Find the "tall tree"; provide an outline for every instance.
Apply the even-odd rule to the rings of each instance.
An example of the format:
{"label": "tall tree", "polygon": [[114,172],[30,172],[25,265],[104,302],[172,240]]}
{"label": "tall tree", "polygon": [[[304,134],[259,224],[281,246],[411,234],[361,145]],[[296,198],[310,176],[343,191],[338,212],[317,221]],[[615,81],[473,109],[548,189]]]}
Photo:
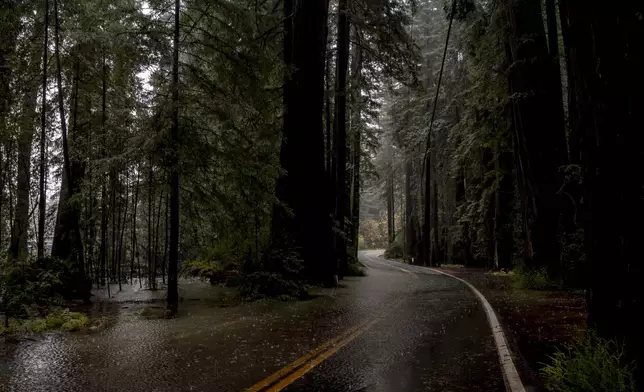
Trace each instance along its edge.
{"label": "tall tree", "polygon": [[[16,42],[20,29],[20,19],[19,2],[7,1],[0,4],[0,15],[2,18],[2,23],[0,23],[0,34],[3,38],[0,41],[0,247],[3,243],[3,229],[5,225],[5,220],[2,215],[5,198],[5,190],[8,167],[8,150],[9,130],[7,126],[7,120],[12,102],[12,95],[11,82],[13,75],[15,56],[15,48]],[[1,148],[5,148],[5,154],[3,157]],[[11,218],[7,220],[11,223]]]}
{"label": "tall tree", "polygon": [[[19,133],[17,137],[18,156],[17,165],[16,208],[12,229],[10,253],[13,259],[25,259],[28,254],[27,242],[29,231],[29,223],[31,160],[32,144],[35,131],[37,114],[38,79],[40,52],[35,45],[28,45],[26,63],[22,70],[19,85],[23,86],[20,93],[22,100],[21,114],[19,121]],[[41,20],[36,20],[28,42],[36,42],[42,33],[43,24]]]}
{"label": "tall tree", "polygon": [[[72,259],[76,262],[78,274],[75,278],[75,290],[78,296],[88,301],[91,287],[87,285],[82,240],[79,225],[77,207],[73,201],[74,189],[74,178],[71,164],[68,140],[67,126],[64,103],[64,91],[62,85],[62,71],[60,55],[60,30],[59,5],[58,0],[54,0],[54,34],[55,54],[57,69],[56,77],[63,152],[63,172],[59,204],[59,208],[52,247],[52,256],[62,259]],[[74,81],[79,84],[79,65],[77,60]],[[78,103],[78,91],[76,87],[73,102]]]}
{"label": "tall tree", "polygon": [[49,7],[49,0],[44,0],[44,32],[43,45],[42,68],[41,114],[41,125],[39,145],[40,145],[39,156],[39,207],[38,222],[37,245],[37,255],[40,259],[44,254],[45,218],[46,210],[46,203],[47,165],[46,160],[47,138],[46,129],[47,123],[46,119],[47,115],[47,83],[48,53]]}
{"label": "tall tree", "polygon": [[334,145],[335,149],[336,174],[335,179],[336,183],[335,200],[335,218],[338,224],[338,234],[336,234],[336,248],[339,271],[341,277],[347,270],[347,248],[345,226],[347,215],[346,207],[348,202],[346,174],[347,152],[347,120],[346,116],[347,100],[347,79],[349,56],[349,25],[347,0],[339,0],[338,7],[338,19],[336,79],[334,124],[335,128],[333,134],[335,141]]}
{"label": "tall tree", "polygon": [[556,275],[559,261],[559,246],[557,242],[557,229],[559,213],[557,192],[561,182],[558,173],[560,166],[567,163],[567,156],[563,118],[561,83],[559,77],[558,68],[554,67],[548,49],[542,16],[540,0],[506,0],[507,19],[509,24],[508,42],[509,54],[512,64],[508,72],[513,117],[515,154],[518,162],[517,171],[526,236],[525,241],[525,257],[529,265],[535,267],[547,267],[551,275]]}
{"label": "tall tree", "polygon": [[[306,274],[310,280],[333,284],[337,269],[330,251],[332,236],[327,197],[322,116],[324,96],[324,79],[325,27],[329,3],[325,0],[297,1],[287,0],[284,3],[285,27],[284,50],[284,61],[290,72],[284,86],[284,107],[283,130],[280,154],[280,164],[285,172],[276,182],[276,197],[292,211],[288,211],[282,206],[276,206],[273,216],[272,229],[273,243],[277,246],[285,246],[297,249],[305,263]],[[312,199],[302,197],[303,192],[310,194]],[[268,268],[282,269],[279,265]]]}
{"label": "tall tree", "polygon": [[590,260],[589,283],[589,323],[603,337],[625,343],[628,359],[637,360],[639,389],[644,387],[644,341],[641,336],[644,295],[641,289],[641,281],[644,271],[640,258],[640,244],[644,231],[641,225],[629,224],[644,218],[644,204],[641,194],[644,178],[639,167],[644,159],[644,153],[641,147],[644,138],[638,127],[640,110],[644,105],[644,77],[641,71],[644,67],[644,25],[641,17],[644,13],[644,5],[640,2],[618,2],[564,0],[562,6],[569,30],[568,43],[574,56],[568,56],[570,76],[574,83],[576,123],[582,136],[581,152],[584,169],[584,228],[587,256]]}
{"label": "tall tree", "polygon": [[172,89],[172,118],[171,137],[172,155],[171,164],[169,168],[170,176],[170,227],[169,250],[168,273],[168,292],[167,296],[168,308],[171,314],[177,313],[179,299],[178,290],[179,227],[180,208],[179,191],[180,178],[179,175],[179,148],[181,143],[179,129],[179,66],[180,22],[180,0],[175,0],[173,46],[172,77],[171,91]]}

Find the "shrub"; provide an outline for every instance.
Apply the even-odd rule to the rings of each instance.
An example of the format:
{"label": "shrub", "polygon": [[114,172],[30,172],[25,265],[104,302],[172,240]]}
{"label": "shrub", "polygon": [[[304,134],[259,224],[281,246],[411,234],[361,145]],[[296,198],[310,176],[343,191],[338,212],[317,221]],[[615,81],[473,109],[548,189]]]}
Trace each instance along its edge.
{"label": "shrub", "polygon": [[385,258],[392,259],[402,258],[404,254],[404,250],[402,244],[396,241],[395,241],[386,249],[384,254]]}
{"label": "shrub", "polygon": [[364,250],[366,249],[366,245],[364,236],[360,235],[359,234],[358,241],[358,249],[360,250]]}
{"label": "shrub", "polygon": [[208,278],[211,284],[215,284],[224,280],[224,267],[215,261],[197,260],[192,261],[187,261],[182,264],[181,273],[183,276],[200,277]]}
{"label": "shrub", "polygon": [[348,267],[345,276],[365,276],[364,268],[357,262],[353,262],[348,264]]}
{"label": "shrub", "polygon": [[62,304],[64,299],[73,298],[78,290],[74,289],[79,285],[74,280],[75,276],[72,269],[66,263],[48,258],[38,260],[30,259],[23,261],[4,262],[0,269],[0,310],[5,313],[5,318],[13,317],[22,318],[45,312],[49,307]]}
{"label": "shrub", "polygon": [[305,283],[300,276],[300,272],[303,267],[303,263],[297,252],[291,249],[278,249],[274,248],[269,251],[259,267],[246,273],[243,282],[240,287],[240,293],[242,297],[248,300],[254,300],[267,297],[275,297],[284,300],[294,298],[304,298],[308,294]]}
{"label": "shrub", "polygon": [[518,269],[515,274],[511,275],[515,278],[515,285],[517,288],[537,290],[545,290],[558,288],[558,286],[548,278],[547,270],[543,269]]}
{"label": "shrub", "polygon": [[82,313],[74,312],[66,310],[58,310],[47,315],[46,317],[23,320],[11,320],[8,327],[4,328],[0,328],[0,335],[11,334],[23,334],[38,333],[59,328],[68,331],[74,331],[82,329],[90,325],[90,319]]}
{"label": "shrub", "polygon": [[541,367],[541,373],[549,390],[553,392],[596,392],[605,391],[628,392],[635,391],[634,365],[630,363],[624,363],[623,351],[613,342],[598,338],[594,332],[589,331],[586,337],[576,340],[572,347],[565,351],[559,351],[550,357],[551,363]]}

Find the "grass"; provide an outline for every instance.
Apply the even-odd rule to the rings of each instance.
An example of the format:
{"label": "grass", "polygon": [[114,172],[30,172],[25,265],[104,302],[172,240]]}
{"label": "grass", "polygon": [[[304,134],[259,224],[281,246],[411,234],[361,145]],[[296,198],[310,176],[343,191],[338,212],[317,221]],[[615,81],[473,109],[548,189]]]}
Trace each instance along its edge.
{"label": "grass", "polygon": [[443,264],[442,263],[441,268],[464,268],[464,265],[460,264]]}
{"label": "grass", "polygon": [[91,326],[97,327],[105,324],[105,320],[99,320],[93,325],[92,321],[83,313],[75,312],[71,312],[67,309],[57,310],[44,317],[40,317],[23,320],[15,319],[9,319],[9,327],[0,326],[0,335],[23,335],[36,334],[52,330],[60,330],[72,332],[87,328]]}
{"label": "grass", "polygon": [[533,270],[515,269],[507,272],[499,271],[488,272],[489,275],[501,277],[508,280],[512,288],[527,290],[556,290],[561,289],[560,285],[550,280],[545,269],[537,269]]}
{"label": "grass", "polygon": [[635,392],[634,363],[625,363],[622,349],[615,343],[597,337],[595,333],[590,332],[583,338],[578,338],[571,347],[564,351],[559,351],[550,357],[550,363],[545,365],[540,369],[548,390],[554,392],[597,392],[604,391]]}

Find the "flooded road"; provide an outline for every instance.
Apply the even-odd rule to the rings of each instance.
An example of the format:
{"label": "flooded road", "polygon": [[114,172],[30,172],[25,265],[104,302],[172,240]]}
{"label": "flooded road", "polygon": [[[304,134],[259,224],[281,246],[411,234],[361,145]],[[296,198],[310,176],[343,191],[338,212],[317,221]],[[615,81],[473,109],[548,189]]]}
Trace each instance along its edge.
{"label": "flooded road", "polygon": [[269,301],[227,307],[207,306],[201,301],[184,301],[177,319],[143,319],[136,311],[135,306],[123,305],[112,324],[105,330],[93,333],[50,334],[36,341],[27,341],[5,348],[0,359],[0,391],[50,391],[57,392],[96,391],[240,391],[251,387],[330,340],[342,336],[350,336],[330,351],[305,373],[280,378],[286,391],[504,391],[504,386],[497,354],[485,314],[472,293],[458,281],[426,270],[401,270],[398,264],[379,259],[373,251],[359,255],[366,266],[367,277],[346,278],[339,288],[315,290],[316,298],[306,301],[282,303]]}

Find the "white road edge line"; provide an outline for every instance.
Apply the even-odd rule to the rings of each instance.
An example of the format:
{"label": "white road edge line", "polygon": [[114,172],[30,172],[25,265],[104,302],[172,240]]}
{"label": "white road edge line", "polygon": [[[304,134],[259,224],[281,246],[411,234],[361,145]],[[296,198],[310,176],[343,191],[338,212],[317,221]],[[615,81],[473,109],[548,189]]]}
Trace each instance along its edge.
{"label": "white road edge line", "polygon": [[[460,281],[470,288],[482,304],[491,328],[497,350],[506,387],[509,392],[527,392],[516,369],[512,356],[507,345],[507,341],[502,328],[492,307],[484,296],[470,283],[460,278],[445,272],[433,268],[423,267],[428,270],[453,278]],[[371,257],[366,251],[364,255],[370,260],[374,262],[379,262]],[[406,272],[412,272],[396,266],[391,266]],[[394,262],[387,260],[390,264]]]}
{"label": "white road edge line", "polygon": [[493,309],[485,297],[472,285],[468,282],[456,276],[431,268],[427,269],[450,277],[459,280],[470,288],[478,298],[484,308],[490,326],[492,330],[500,361],[502,370],[506,384],[506,389],[511,392],[524,392],[526,391],[517,371],[511,354],[509,350],[503,330]]}

